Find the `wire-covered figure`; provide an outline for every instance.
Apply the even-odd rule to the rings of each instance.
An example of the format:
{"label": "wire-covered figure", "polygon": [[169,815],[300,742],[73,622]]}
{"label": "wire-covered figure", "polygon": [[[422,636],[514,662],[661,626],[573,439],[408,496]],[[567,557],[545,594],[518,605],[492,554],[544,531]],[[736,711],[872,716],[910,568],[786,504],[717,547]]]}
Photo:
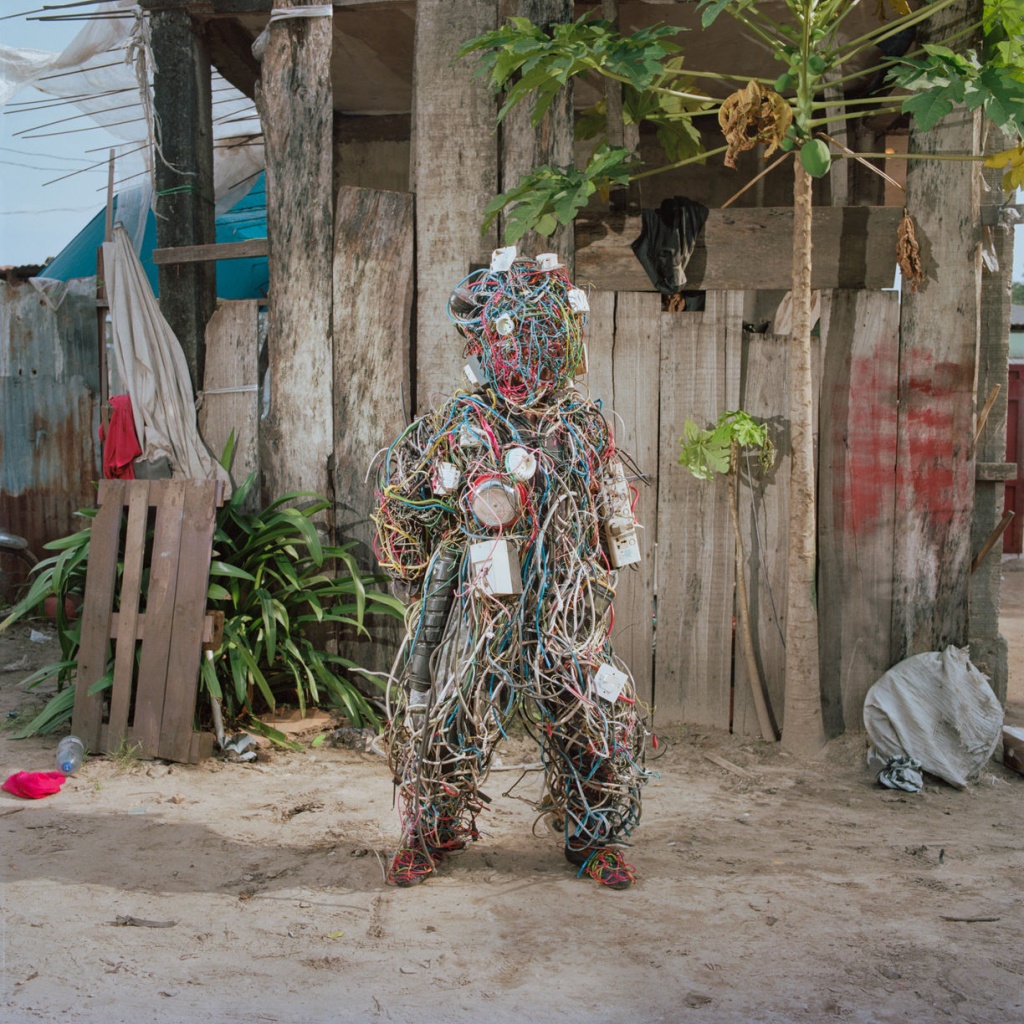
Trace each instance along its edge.
{"label": "wire-covered figure", "polygon": [[540,745],[546,779],[541,809],[564,832],[565,856],[585,874],[617,889],[632,885],[636,873],[616,849],[639,823],[646,729],[629,670],[615,655],[609,641],[618,568],[639,561],[635,514],[636,490],[627,483],[623,461],[599,406],[574,387],[573,376],[585,370],[584,330],[589,305],[553,254],[518,260],[514,248],[496,251],[490,269],[473,272],[453,291],[447,311],[466,341],[467,375],[475,384],[411,424],[390,446],[378,470],[377,555],[381,566],[415,596],[406,613],[406,637],[388,684],[388,749],[402,813],[402,839],[387,876],[395,885],[412,886],[427,877],[444,855],[479,837],[476,820],[486,800],[480,789],[499,741],[517,714]]}

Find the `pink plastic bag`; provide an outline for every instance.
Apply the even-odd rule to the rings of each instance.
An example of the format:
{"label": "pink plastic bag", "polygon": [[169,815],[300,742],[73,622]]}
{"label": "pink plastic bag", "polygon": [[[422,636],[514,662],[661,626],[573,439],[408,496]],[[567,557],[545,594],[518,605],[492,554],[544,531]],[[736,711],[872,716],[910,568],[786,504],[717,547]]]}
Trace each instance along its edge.
{"label": "pink plastic bag", "polygon": [[66,777],[60,772],[27,772],[23,771],[11,774],[0,788],[17,796],[29,799],[39,799],[58,792],[66,781]]}

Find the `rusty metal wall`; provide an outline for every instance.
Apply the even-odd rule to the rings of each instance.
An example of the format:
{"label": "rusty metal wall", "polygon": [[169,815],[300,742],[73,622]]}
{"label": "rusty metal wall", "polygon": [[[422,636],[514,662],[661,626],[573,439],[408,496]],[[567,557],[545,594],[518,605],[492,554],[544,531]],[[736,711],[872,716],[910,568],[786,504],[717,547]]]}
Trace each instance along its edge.
{"label": "rusty metal wall", "polygon": [[101,476],[101,450],[98,437],[100,377],[94,281],[73,281],[55,311],[29,282],[0,282],[0,526],[27,538],[38,556],[43,543],[81,528],[82,522],[73,515],[77,509],[95,504],[94,482]]}

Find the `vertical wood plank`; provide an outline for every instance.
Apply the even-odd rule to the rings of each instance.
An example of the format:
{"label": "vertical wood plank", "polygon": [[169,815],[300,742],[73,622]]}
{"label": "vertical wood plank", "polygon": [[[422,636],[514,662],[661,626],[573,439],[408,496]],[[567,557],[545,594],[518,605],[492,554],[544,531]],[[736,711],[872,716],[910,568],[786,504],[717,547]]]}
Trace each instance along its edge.
{"label": "vertical wood plank", "polygon": [[[158,507],[151,558],[150,577],[146,601],[146,635],[141,650],[133,733],[135,741],[140,744],[140,756],[159,757],[161,725],[171,652],[171,625],[175,604],[186,485],[186,480],[161,481],[163,494]],[[159,492],[155,487],[152,492],[155,500]]]}
{"label": "vertical wood plank", "polygon": [[419,413],[449,396],[460,380],[462,344],[445,314],[450,292],[475,264],[487,265],[498,238],[495,227],[480,236],[484,208],[498,191],[496,103],[470,58],[452,63],[460,46],[466,40],[496,27],[497,4],[490,0],[418,0],[413,78],[413,155],[411,179],[416,197],[416,234],[419,257],[416,269],[416,313],[417,335],[415,407]]}
{"label": "vertical wood plank", "polygon": [[726,293],[708,291],[704,312],[661,314],[661,349],[659,470],[657,533],[657,636],[655,700],[659,720],[670,723],[689,722],[729,728],[732,669],[732,630],[735,551],[728,509],[728,484],[724,476],[714,481],[698,481],[678,466],[679,440],[687,417],[704,426],[715,421],[722,410],[737,406],[739,377],[739,355],[729,351],[728,336],[739,332],[742,302]]}
{"label": "vertical wood plank", "polygon": [[[374,527],[369,517],[375,506],[373,473],[367,478],[367,469],[378,450],[403,431],[411,405],[411,321],[414,281],[414,205],[410,194],[344,187],[338,193],[335,227],[334,291],[334,434],[333,477],[336,537],[356,541],[357,562],[364,570],[377,570],[373,549]],[[398,620],[382,619],[372,625],[373,639],[346,640],[344,653],[364,667],[375,670],[389,670],[403,631]]]}
{"label": "vertical wood plank", "polygon": [[[979,333],[980,248],[978,226],[980,175],[973,162],[919,159],[908,163],[906,205],[915,220],[922,261],[927,277],[915,294],[905,288],[901,310],[894,609],[892,627],[893,659],[967,642],[967,612],[974,486],[973,422],[975,398],[976,349]],[[927,131],[910,129],[911,153],[943,155],[978,151],[980,115],[958,108]],[[923,23],[918,42],[937,41],[943,34],[970,26],[980,5],[972,2],[954,6]]]}
{"label": "vertical wood plank", "polygon": [[258,300],[253,300],[225,301],[216,311],[206,328],[206,356],[203,405],[198,412],[198,424],[202,437],[216,457],[222,453],[233,429],[235,433],[235,453],[231,471],[233,480],[240,484],[250,473],[259,469],[258,371]]}
{"label": "vertical wood plank", "polygon": [[647,293],[593,292],[590,297],[591,310],[587,333],[590,370],[586,376],[591,398],[602,401],[604,414],[613,429],[617,445],[630,455],[647,480],[636,480],[627,466],[627,475],[639,492],[638,515],[642,528],[639,535],[642,561],[636,569],[621,569],[614,605],[615,623],[611,638],[616,652],[632,670],[637,694],[647,705],[653,702],[654,582],[657,545],[657,452],[658,406],[650,400],[660,372],[660,296]]}
{"label": "vertical wood plank", "polygon": [[81,643],[79,648],[75,695],[72,717],[72,728],[89,750],[99,750],[104,698],[102,694],[90,695],[87,690],[106,672],[109,646],[110,623],[115,594],[118,551],[123,514],[124,480],[102,480],[100,484],[98,497],[100,508],[91,528],[90,552],[81,618]]}
{"label": "vertical wood plank", "polygon": [[[767,701],[777,725],[781,728],[784,713],[785,623],[789,505],[790,443],[788,407],[789,379],[789,336],[772,334],[748,334],[740,407],[765,425],[776,448],[775,465],[767,472],[762,471],[755,458],[742,460],[739,481],[739,516],[744,548],[746,580],[756,660],[762,677]],[[738,735],[761,736],[745,658],[736,653],[733,730]],[[744,609],[737,607],[737,630],[741,629]],[[739,638],[735,650],[742,651]]]}
{"label": "vertical wood plank", "polygon": [[[333,220],[332,155],[333,109],[331,80],[332,20],[329,16],[278,20],[271,24],[256,97],[265,139],[270,311],[268,342],[271,398],[260,438],[265,500],[296,490],[314,490],[325,495],[328,489],[327,466],[332,447],[332,302]],[[308,0],[293,0],[291,6],[309,6]]]}
{"label": "vertical wood plank", "polygon": [[162,708],[157,756],[180,762],[189,761],[202,649],[202,636],[215,517],[215,504],[218,482],[210,480],[189,480],[186,484],[181,522],[180,551],[167,658],[166,684]]}
{"label": "vertical wood plank", "polygon": [[823,718],[828,735],[861,729],[863,702],[869,688],[894,662],[889,642],[892,607],[892,555],[895,538],[895,521],[899,351],[899,297],[895,292],[833,291],[830,322],[825,340],[819,423],[819,547],[818,599]]}
{"label": "vertical wood plank", "polygon": [[140,589],[145,552],[146,532],[149,511],[150,483],[144,480],[133,480],[127,483],[125,496],[128,504],[128,519],[125,536],[125,555],[120,594],[117,641],[115,651],[113,683],[111,691],[107,745],[108,752],[117,750],[127,735],[129,712],[133,688],[137,645],[136,640],[140,603]]}

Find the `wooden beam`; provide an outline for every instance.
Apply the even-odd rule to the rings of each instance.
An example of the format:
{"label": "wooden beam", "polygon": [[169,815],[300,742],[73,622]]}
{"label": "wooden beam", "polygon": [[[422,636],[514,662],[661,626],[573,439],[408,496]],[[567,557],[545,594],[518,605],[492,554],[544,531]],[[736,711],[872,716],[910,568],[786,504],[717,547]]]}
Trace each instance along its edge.
{"label": "wooden beam", "polygon": [[212,261],[224,259],[249,258],[264,257],[268,255],[268,240],[264,238],[227,243],[219,243],[154,249],[152,253],[153,263],[159,266]]}
{"label": "wooden beam", "polygon": [[255,86],[260,73],[260,65],[250,50],[255,37],[235,20],[228,18],[210,18],[203,27],[212,64],[224,79],[250,99],[255,96]]}
{"label": "wooden beam", "polygon": [[[159,129],[155,164],[157,244],[161,249],[209,244],[215,242],[211,85],[210,67],[204,44],[195,31],[187,10],[155,10],[151,15],[153,52],[156,68],[154,75],[154,107]],[[201,390],[205,357],[205,326],[216,304],[215,266],[211,263],[164,266],[159,271],[159,298],[161,311],[181,345],[187,361],[194,391]]]}
{"label": "wooden beam", "polygon": [[[687,289],[707,290],[789,289],[792,284],[792,236],[793,212],[791,207],[712,209],[686,269]],[[889,288],[894,281],[896,232],[902,210],[888,207],[818,207],[813,211],[814,288]],[[581,219],[576,226],[576,283],[582,287],[624,291],[650,291],[655,289],[629,246],[640,234],[641,217],[611,216],[600,220]]]}
{"label": "wooden beam", "polygon": [[[265,137],[270,309],[268,343],[271,403],[260,436],[264,497],[268,500],[293,491],[329,492],[328,461],[333,447],[332,304],[333,222],[332,179],[332,90],[331,81],[332,25],[330,17],[288,18],[271,23],[256,98]],[[294,2],[293,8],[311,4]]]}

